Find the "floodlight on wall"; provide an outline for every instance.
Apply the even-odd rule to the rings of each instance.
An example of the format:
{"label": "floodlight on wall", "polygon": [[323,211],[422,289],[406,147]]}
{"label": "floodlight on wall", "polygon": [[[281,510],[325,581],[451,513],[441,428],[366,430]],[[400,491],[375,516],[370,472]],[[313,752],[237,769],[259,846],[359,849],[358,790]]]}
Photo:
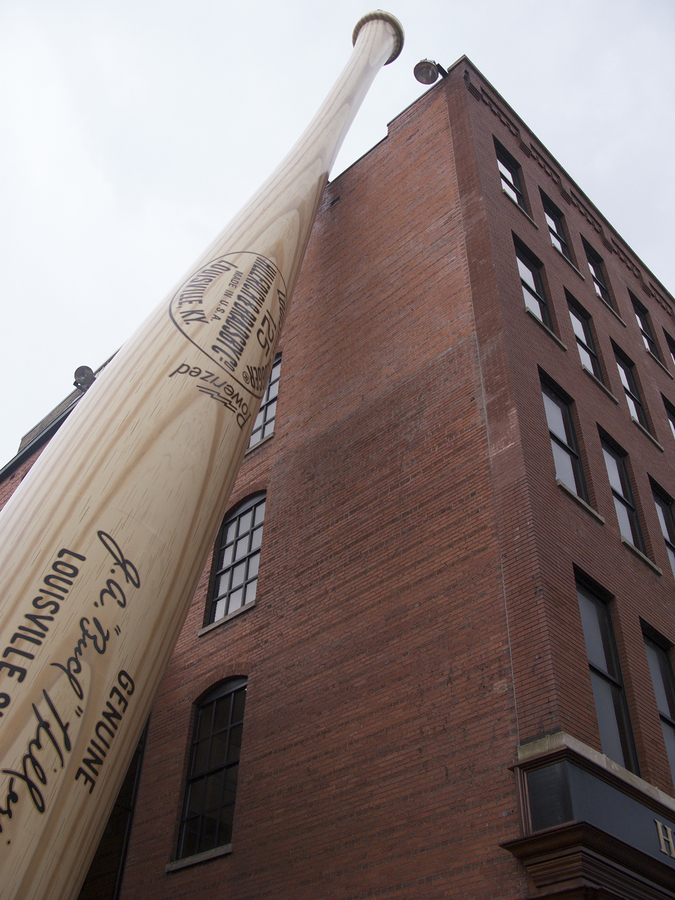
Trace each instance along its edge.
{"label": "floodlight on wall", "polygon": [[441,65],[432,60],[427,59],[423,59],[414,66],[414,76],[421,84],[430,85],[435,83],[440,75],[444,78],[449,74]]}
{"label": "floodlight on wall", "polygon": [[84,392],[92,385],[95,380],[95,376],[93,370],[87,366],[80,366],[75,371],[74,376],[75,380],[73,385]]}

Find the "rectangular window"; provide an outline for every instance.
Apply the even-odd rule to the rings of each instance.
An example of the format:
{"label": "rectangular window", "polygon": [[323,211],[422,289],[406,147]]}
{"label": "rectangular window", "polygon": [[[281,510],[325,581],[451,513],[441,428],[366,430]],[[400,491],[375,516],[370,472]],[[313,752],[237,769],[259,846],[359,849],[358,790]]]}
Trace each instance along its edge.
{"label": "rectangular window", "polygon": [[662,489],[652,482],[652,487],[657,514],[666,546],[673,574],[675,577],[675,518],[673,510],[673,499]]}
{"label": "rectangular window", "polygon": [[673,437],[675,438],[675,408],[662,394],[662,397]]}
{"label": "rectangular window", "polygon": [[644,553],[645,545],[634,499],[628,471],[626,454],[614,445],[602,439],[602,449],[605,460],[619,526],[622,537]]}
{"label": "rectangular window", "polygon": [[645,647],[661,722],[664,739],[672,776],[675,783],[675,680],[668,651],[665,646],[644,634]]}
{"label": "rectangular window", "polygon": [[664,334],[665,336],[669,354],[672,362],[675,366],[675,341],[664,329]]}
{"label": "rectangular window", "polygon": [[542,393],[554,460],[556,476],[564,485],[588,502],[588,494],[572,416],[570,400],[547,384],[542,383]]}
{"label": "rectangular window", "polygon": [[604,264],[602,259],[582,238],[590,271],[591,272],[594,288],[597,296],[613,309],[614,305],[609,289]]}
{"label": "rectangular window", "polygon": [[527,211],[527,206],[523,189],[523,184],[520,166],[514,158],[495,140],[495,148],[502,187],[505,193],[517,204],[523,209]]}
{"label": "rectangular window", "polygon": [[583,366],[595,375],[598,380],[604,384],[604,379],[592,331],[590,316],[566,291],[570,315],[580,358]]}
{"label": "rectangular window", "polygon": [[552,329],[552,324],[541,273],[541,264],[523,248],[516,244],[516,255],[525,306],[538,319],[550,329]]}
{"label": "rectangular window", "polygon": [[616,360],[619,373],[626,399],[632,417],[649,432],[650,430],[644,407],[639,390],[635,373],[635,367],[631,360],[614,346]]}
{"label": "rectangular window", "polygon": [[280,373],[281,355],[277,355],[272,366],[269,380],[251,435],[248,447],[251,448],[263,439],[271,435],[274,431]]}
{"label": "rectangular window", "polygon": [[586,647],[602,750],[604,754],[630,771],[638,773],[637,761],[609,609],[606,603],[585,585],[577,582],[577,593]]}
{"label": "rectangular window", "polygon": [[647,309],[641,304],[633,294],[629,292],[636,317],[646,349],[650,352],[660,361],[661,357],[659,350],[654,337]]}
{"label": "rectangular window", "polygon": [[569,243],[564,222],[564,218],[561,212],[543,192],[541,192],[544,212],[551,240],[554,247],[571,262],[572,260]]}

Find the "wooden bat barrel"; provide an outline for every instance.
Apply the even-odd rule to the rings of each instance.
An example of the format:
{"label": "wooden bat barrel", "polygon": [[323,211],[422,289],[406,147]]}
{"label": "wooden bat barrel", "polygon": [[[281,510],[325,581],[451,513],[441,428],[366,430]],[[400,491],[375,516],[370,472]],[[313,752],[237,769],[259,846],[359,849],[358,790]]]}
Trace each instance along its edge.
{"label": "wooden bat barrel", "polygon": [[329,170],[357,110],[379,68],[399,55],[404,35],[396,18],[380,11],[365,16],[356,26],[351,59],[311,124],[281,165],[98,377],[0,514],[0,804],[0,897],[10,900],[52,900],[76,897],[150,710],[152,699],[178,636],[226,506],[267,383],[277,343]]}

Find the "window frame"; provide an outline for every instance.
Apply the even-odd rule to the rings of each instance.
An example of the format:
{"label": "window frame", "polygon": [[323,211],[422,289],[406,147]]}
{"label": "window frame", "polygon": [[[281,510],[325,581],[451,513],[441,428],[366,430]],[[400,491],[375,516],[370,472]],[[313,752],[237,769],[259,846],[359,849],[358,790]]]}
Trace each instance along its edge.
{"label": "window frame", "polygon": [[636,375],[635,365],[629,357],[612,342],[616,361],[622,386],[631,417],[641,425],[647,432],[651,433],[644,403],[642,399]]}
{"label": "window frame", "polygon": [[[566,297],[573,330],[582,366],[592,373],[601,384],[606,385],[599,354],[595,342],[592,326],[592,317],[566,289]],[[579,324],[584,336],[582,340],[574,324],[576,320]],[[582,350],[589,357],[591,364],[590,368],[585,362]]]}
{"label": "window frame", "polygon": [[616,313],[615,304],[610,290],[604,262],[602,258],[588,243],[582,236],[585,252],[596,295]]}
{"label": "window frame", "polygon": [[525,194],[522,176],[522,168],[515,158],[494,138],[494,144],[502,190],[511,200],[528,214],[528,206]]}
{"label": "window frame", "polygon": [[[644,555],[646,555],[646,547],[627,463],[627,454],[612,441],[606,437],[601,436],[601,444],[617,518],[622,538],[630,543]],[[615,461],[620,489],[615,486],[607,459],[608,456]],[[621,514],[621,509],[625,514],[628,525],[629,536],[625,531],[622,525],[624,520]]]}
{"label": "window frame", "polygon": [[[596,589],[583,579],[577,577],[576,584],[578,602],[596,713],[596,719],[603,754],[639,776],[639,766],[612,619],[609,599],[602,597]],[[612,704],[609,710],[604,706],[603,686],[609,686]],[[618,740],[621,750],[621,759],[617,759],[612,744]],[[610,717],[616,727],[616,734],[610,734]],[[593,623],[597,624],[597,634],[590,633]],[[598,649],[602,650],[604,666],[599,658]],[[601,649],[593,638],[600,636]],[[587,602],[585,610],[581,598]],[[590,618],[588,613],[592,608],[593,613]]]}
{"label": "window frame", "polygon": [[675,786],[675,676],[670,655],[672,645],[650,630],[643,629],[643,638],[658,711],[673,783]]}
{"label": "window frame", "polygon": [[[551,313],[542,275],[543,266],[537,258],[518,241],[514,243],[518,273],[521,285],[521,290],[526,309],[553,333],[553,325]],[[523,278],[523,271],[521,264],[530,274],[532,278],[532,285]],[[537,313],[531,303],[536,305]]]}
{"label": "window frame", "polygon": [[675,340],[664,328],[663,330],[666,341],[666,346],[667,344],[669,355],[674,366],[675,364]]}
{"label": "window frame", "polygon": [[[194,856],[231,845],[232,827],[238,780],[238,768],[240,759],[247,687],[247,677],[234,677],[226,680],[209,689],[194,704],[189,758],[184,785],[183,798],[177,845],[176,860],[184,860]],[[226,839],[222,839],[219,825],[215,840],[203,840],[203,820],[209,812],[217,812],[220,819],[224,809],[230,810],[229,831],[227,820],[224,833]],[[221,800],[219,805],[206,809],[208,782],[215,787],[217,793],[217,776],[222,773]],[[217,706],[225,697],[229,697],[226,727],[215,730]],[[196,819],[199,820],[197,846],[186,846],[188,824]],[[223,733],[225,737],[223,753],[218,755],[219,762],[213,762],[212,750],[214,737],[218,737],[221,744]],[[205,766],[194,770],[199,762],[200,744],[207,740],[208,744]],[[203,727],[209,706],[211,722],[208,733]],[[198,790],[193,790],[198,783],[205,783],[200,803]],[[239,737],[239,745],[234,744],[236,757],[231,752],[233,738]],[[230,790],[231,802],[224,802],[227,798],[226,789]],[[193,794],[197,794],[197,801],[192,809]],[[236,694],[242,695],[240,702],[234,699]],[[236,768],[234,778],[230,771]],[[200,808],[196,814],[194,808]]]}
{"label": "window frame", "polygon": [[574,265],[569,238],[567,232],[563,213],[559,209],[541,189],[540,191],[545,218],[548,228],[549,234],[552,244],[568,261]]}
{"label": "window frame", "polygon": [[275,430],[276,411],[280,378],[281,359],[282,354],[278,353],[275,357],[270,371],[270,375],[252,431],[247,449],[251,449],[274,434]]}
{"label": "window frame", "polygon": [[630,290],[629,295],[631,300],[636,319],[639,327],[646,350],[650,353],[660,362],[662,362],[661,355],[652,327],[648,310],[644,306]]}
{"label": "window frame", "polygon": [[[548,428],[557,480],[563,484],[585,502],[589,504],[589,494],[572,411],[573,400],[547,378],[541,377],[541,386],[545,415]],[[560,412],[565,432],[565,438],[552,429],[546,401],[547,396]],[[569,484],[558,465],[555,446],[565,453],[570,464],[574,485]]]}
{"label": "window frame", "polygon": [[673,438],[675,439],[675,406],[662,394],[662,398],[667,418],[669,422]]}
{"label": "window frame", "polygon": [[666,546],[666,550],[674,578],[675,576],[675,522],[674,503],[673,498],[650,478],[651,486],[662,535]]}
{"label": "window frame", "polygon": [[[213,624],[254,605],[256,597],[259,561],[261,551],[266,501],[266,492],[258,492],[244,499],[226,514],[219,530],[214,550],[211,580],[207,599],[205,625]],[[245,537],[248,541],[246,554],[235,556],[237,543]],[[251,511],[251,525],[244,535],[240,530],[242,520]],[[233,585],[234,571],[244,563],[243,580]],[[220,592],[220,580],[228,575],[227,588]],[[241,597],[242,601],[235,606],[232,604],[238,599],[235,594],[242,591]],[[226,550],[233,547],[232,558],[228,560]],[[225,611],[218,615],[218,606],[223,603]],[[251,562],[257,558],[254,568],[254,574],[251,575]],[[258,511],[262,506],[262,517],[258,519]],[[234,531],[229,534],[229,529],[234,524]]]}

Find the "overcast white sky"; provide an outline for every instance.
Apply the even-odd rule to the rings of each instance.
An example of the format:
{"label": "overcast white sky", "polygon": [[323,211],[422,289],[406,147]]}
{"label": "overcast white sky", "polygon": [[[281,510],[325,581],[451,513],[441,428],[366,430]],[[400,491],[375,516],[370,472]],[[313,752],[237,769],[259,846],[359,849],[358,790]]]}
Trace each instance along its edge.
{"label": "overcast white sky", "polygon": [[[349,58],[353,25],[371,7],[362,0],[284,0],[58,0],[0,0],[0,467],[15,454],[21,437],[71,390],[75,367],[85,364],[95,369],[125,341],[290,149]],[[412,66],[424,56],[448,65],[466,53],[532,129],[668,290],[675,292],[675,258],[672,223],[675,206],[675,0],[472,0],[394,0],[387,8],[403,22],[407,40],[401,57],[378,75],[333,170],[333,178],[386,135],[386,124],[425,90],[413,79]]]}

